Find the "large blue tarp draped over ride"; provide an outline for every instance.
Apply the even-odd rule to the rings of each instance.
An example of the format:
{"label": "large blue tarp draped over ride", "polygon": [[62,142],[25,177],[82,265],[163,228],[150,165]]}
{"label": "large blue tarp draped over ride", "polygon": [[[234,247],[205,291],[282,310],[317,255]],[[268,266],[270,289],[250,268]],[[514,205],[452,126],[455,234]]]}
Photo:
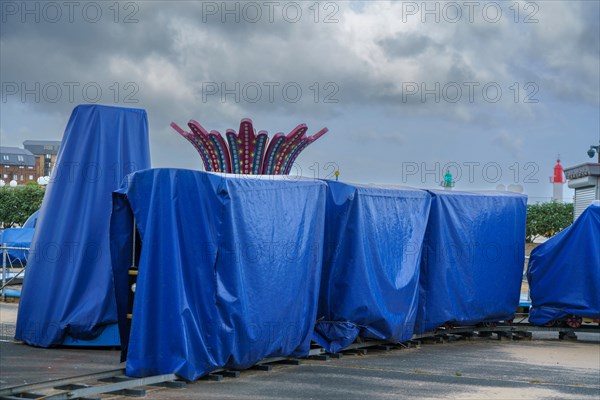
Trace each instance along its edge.
{"label": "large blue tarp draped over ride", "polygon": [[[221,175],[187,170],[155,169],[132,173],[113,197],[113,214],[111,224],[111,246],[123,354],[127,360],[127,375],[144,376],[174,372],[185,379],[193,380],[218,368],[246,368],[266,357],[308,355],[315,320],[322,260],[326,184],[322,181],[285,178]],[[126,319],[129,291],[128,270],[132,263],[132,222],[134,216],[141,243],[137,279],[130,327]]]}
{"label": "large blue tarp draped over ride", "polygon": [[[14,247],[29,248],[34,232],[34,228],[8,228],[10,229],[0,230],[0,244],[4,245],[7,247]],[[16,266],[23,266],[27,261],[28,250],[7,249],[10,264],[16,264]],[[0,251],[0,257],[2,256]]]}
{"label": "large blue tarp draped over ride", "polygon": [[412,338],[417,308],[419,272],[421,249],[430,207],[430,195],[426,191],[407,188],[354,185],[328,181],[328,188],[325,233],[325,252],[319,300],[319,309],[314,340],[330,352],[336,352],[350,345],[358,336],[400,342]]}
{"label": "large blue tarp draped over ride", "polygon": [[530,291],[532,306],[529,316],[529,321],[534,324],[541,325],[573,315],[587,318],[600,319],[600,205],[589,205],[573,224],[533,250],[530,256],[527,275]]}
{"label": "large blue tarp draped over ride", "polygon": [[17,321],[16,338],[30,344],[44,347],[61,344],[67,334],[77,339],[88,340],[97,337],[107,325],[117,321],[109,246],[109,228],[112,192],[118,188],[123,178],[132,171],[149,168],[150,162],[146,114],[145,110],[95,105],[80,105],[74,109],[69,120],[44,198],[32,241]]}
{"label": "large blue tarp draped over ride", "polygon": [[455,325],[498,321],[512,319],[519,303],[524,261],[525,226],[526,218],[526,196],[507,192],[458,192],[431,190],[432,203],[426,232],[421,265],[418,311],[415,332],[423,333],[449,322]]}

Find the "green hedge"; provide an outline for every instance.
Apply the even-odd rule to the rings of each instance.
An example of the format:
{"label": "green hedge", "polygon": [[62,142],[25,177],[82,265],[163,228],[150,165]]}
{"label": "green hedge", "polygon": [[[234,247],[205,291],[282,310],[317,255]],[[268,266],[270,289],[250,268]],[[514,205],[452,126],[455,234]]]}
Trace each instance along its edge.
{"label": "green hedge", "polygon": [[527,210],[526,238],[527,242],[531,242],[536,238],[542,236],[550,238],[570,225],[573,221],[574,207],[573,203],[566,203],[550,202],[548,203],[540,203],[528,205]]}
{"label": "green hedge", "polygon": [[12,188],[7,186],[0,188],[0,223],[3,228],[9,228],[15,225],[22,225],[30,215],[40,208],[44,194],[44,189],[39,185],[32,182],[23,186]]}

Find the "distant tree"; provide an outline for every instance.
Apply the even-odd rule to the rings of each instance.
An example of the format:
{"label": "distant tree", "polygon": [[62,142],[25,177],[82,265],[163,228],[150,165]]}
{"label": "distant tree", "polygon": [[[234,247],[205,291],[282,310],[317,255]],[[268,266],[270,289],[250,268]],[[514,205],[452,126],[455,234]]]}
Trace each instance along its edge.
{"label": "distant tree", "polygon": [[44,189],[35,182],[31,182],[23,186],[13,188],[9,187],[4,187],[0,188],[0,223],[3,228],[9,228],[15,225],[22,225],[30,215],[40,208],[44,194]]}
{"label": "distant tree", "polygon": [[12,217],[15,206],[15,200],[14,191],[10,188],[5,186],[0,188],[0,227],[4,228],[8,228],[13,225],[7,221],[12,221]]}
{"label": "distant tree", "polygon": [[541,236],[549,238],[555,235],[567,227],[570,226],[573,220],[574,205],[570,203],[548,202],[550,203],[542,203],[532,204],[527,206],[526,238],[527,242],[533,242],[536,238]]}

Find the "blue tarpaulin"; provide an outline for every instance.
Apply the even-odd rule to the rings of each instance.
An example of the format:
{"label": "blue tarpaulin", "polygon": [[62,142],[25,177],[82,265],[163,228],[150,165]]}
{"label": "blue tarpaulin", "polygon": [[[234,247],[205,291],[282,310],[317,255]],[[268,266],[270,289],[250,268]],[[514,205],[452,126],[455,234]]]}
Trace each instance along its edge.
{"label": "blue tarpaulin", "polygon": [[41,210],[37,210],[31,215],[29,217],[25,222],[22,227],[25,228],[35,228],[36,226],[40,211]]}
{"label": "blue tarpaulin", "polygon": [[407,188],[352,185],[328,181],[328,188],[325,233],[325,252],[319,300],[319,309],[314,340],[330,352],[337,352],[352,343],[358,336],[400,342],[412,338],[417,308],[419,272],[421,249],[430,207],[430,195],[426,191]]}
{"label": "blue tarpaulin", "polygon": [[[34,228],[8,228],[10,229],[0,230],[0,244],[10,247],[18,247],[29,248],[30,246],[34,231]],[[9,249],[7,251],[9,258],[9,262],[14,266],[21,266],[26,264],[27,260],[27,250],[21,250]]]}
{"label": "blue tarpaulin", "polygon": [[430,190],[432,197],[431,209],[424,242],[419,289],[419,310],[416,322],[415,333],[424,333],[448,322],[455,325],[498,321],[512,319],[518,305],[524,267],[524,255],[526,208],[526,196],[507,192],[455,192]]}
{"label": "blue tarpaulin", "polygon": [[[284,178],[220,175],[187,170],[155,169],[131,174],[114,196],[111,226],[111,247],[122,345],[127,361],[126,371],[129,376],[145,376],[174,372],[185,379],[193,380],[218,368],[246,368],[266,357],[308,355],[315,320],[322,258],[326,187],[322,181]],[[128,270],[132,263],[132,222],[134,216],[141,244],[130,328],[127,319],[129,289]]]}
{"label": "blue tarpaulin", "polygon": [[573,315],[587,318],[600,319],[600,205],[589,205],[573,224],[533,250],[530,257],[527,275],[530,291],[532,306],[529,316],[529,321],[534,324],[541,325]]}
{"label": "blue tarpaulin", "polygon": [[44,347],[61,344],[67,335],[83,340],[96,338],[107,325],[117,322],[109,247],[109,228],[112,192],[118,188],[124,176],[135,170],[149,168],[150,164],[146,114],[145,110],[95,105],[80,105],[75,108],[69,120],[44,198],[33,238],[17,321],[16,338],[30,344]]}

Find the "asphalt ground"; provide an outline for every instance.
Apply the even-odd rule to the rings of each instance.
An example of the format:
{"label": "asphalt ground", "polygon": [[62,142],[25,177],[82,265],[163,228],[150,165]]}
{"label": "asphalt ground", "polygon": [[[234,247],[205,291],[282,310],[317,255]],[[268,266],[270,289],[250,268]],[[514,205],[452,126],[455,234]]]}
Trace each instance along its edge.
{"label": "asphalt ground", "polygon": [[488,338],[479,338],[441,344],[431,344],[409,349],[380,352],[370,351],[366,356],[354,355],[327,361],[305,361],[299,366],[277,366],[270,372],[243,372],[240,378],[225,380],[221,382],[200,382],[188,385],[186,389],[164,393],[156,392],[148,394],[147,399],[182,399],[186,398],[207,399],[394,399],[402,398],[503,399],[536,399],[545,398],[568,399],[600,399],[600,344],[598,335],[581,335],[577,342],[558,340],[557,335],[544,334],[530,341],[500,341]]}
{"label": "asphalt ground", "polygon": [[[370,351],[365,355],[345,355],[340,359],[331,359],[327,361],[305,360],[299,366],[275,365],[271,372],[243,371],[239,378],[225,378],[221,383],[204,380],[189,384],[183,389],[161,389],[147,392],[147,399],[367,399],[413,398],[494,399],[600,399],[600,334],[579,334],[578,341],[558,340],[558,333],[535,333],[532,340],[498,340],[493,338],[475,338],[440,344],[424,344],[415,348],[385,351]],[[0,304],[0,318],[3,325],[0,344],[0,387],[4,387],[96,372],[123,367],[119,360],[119,352],[113,349],[41,349],[14,342],[10,338],[12,316],[16,315],[15,304]]]}

